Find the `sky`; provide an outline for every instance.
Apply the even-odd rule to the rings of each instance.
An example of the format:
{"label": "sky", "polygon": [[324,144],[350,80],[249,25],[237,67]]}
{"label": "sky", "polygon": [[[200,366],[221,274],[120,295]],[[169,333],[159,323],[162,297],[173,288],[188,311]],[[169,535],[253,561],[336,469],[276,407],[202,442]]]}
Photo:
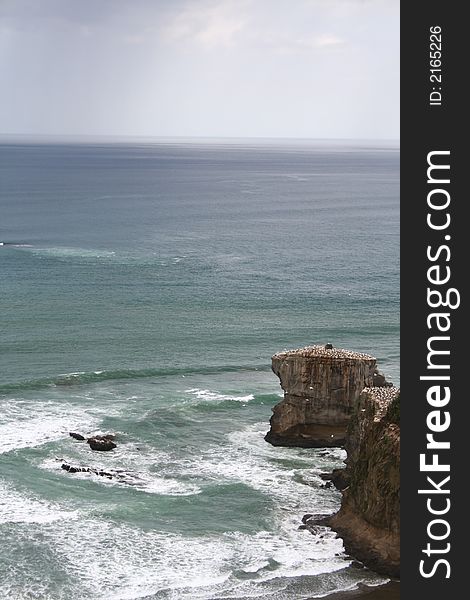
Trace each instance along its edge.
{"label": "sky", "polygon": [[0,0],[0,134],[194,137],[255,137],[384,139],[397,140],[399,136],[399,0]]}

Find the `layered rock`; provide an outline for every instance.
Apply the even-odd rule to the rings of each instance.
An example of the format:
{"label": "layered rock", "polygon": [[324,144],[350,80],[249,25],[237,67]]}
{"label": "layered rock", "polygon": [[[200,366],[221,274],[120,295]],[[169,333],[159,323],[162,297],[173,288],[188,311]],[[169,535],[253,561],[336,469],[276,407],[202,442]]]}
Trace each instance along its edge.
{"label": "layered rock", "polygon": [[271,428],[265,439],[273,445],[284,446],[325,447],[344,446],[346,439],[346,433],[353,409],[364,387],[372,386],[376,369],[376,359],[370,355],[334,348],[328,343],[326,346],[313,346],[277,354],[272,357],[272,369],[279,378],[284,394],[283,400],[274,407],[270,422]]}
{"label": "layered rock", "polygon": [[396,387],[365,388],[361,395],[349,425],[346,446],[347,455],[345,476],[349,485],[342,491],[343,497],[340,511],[326,522],[343,538],[347,551],[376,572],[399,578],[400,560],[400,394]]}

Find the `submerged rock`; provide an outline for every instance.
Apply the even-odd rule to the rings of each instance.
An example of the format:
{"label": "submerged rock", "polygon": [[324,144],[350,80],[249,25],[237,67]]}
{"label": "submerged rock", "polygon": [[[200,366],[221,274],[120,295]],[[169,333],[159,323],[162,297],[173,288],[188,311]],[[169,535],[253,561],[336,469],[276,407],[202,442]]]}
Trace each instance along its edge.
{"label": "submerged rock", "polygon": [[111,479],[117,475],[105,471],[91,468],[87,467],[79,467],[73,466],[67,463],[63,463],[61,466],[62,469],[70,473],[86,472],[105,477],[109,478]]}
{"label": "submerged rock", "polygon": [[277,354],[272,357],[272,369],[279,378],[281,386],[284,391],[284,399],[273,408],[273,414],[270,421],[271,427],[265,439],[275,446],[314,447],[333,447],[344,446],[346,439],[346,433],[351,414],[363,388],[373,384],[373,376],[376,369],[376,359],[369,355],[327,346],[313,346]]}
{"label": "submerged rock", "polygon": [[117,470],[107,471],[103,469],[97,468],[72,465],[64,461],[61,465],[61,468],[71,474],[80,473],[87,473],[115,480],[116,482],[134,486],[142,485],[143,480],[138,475],[121,470]]}

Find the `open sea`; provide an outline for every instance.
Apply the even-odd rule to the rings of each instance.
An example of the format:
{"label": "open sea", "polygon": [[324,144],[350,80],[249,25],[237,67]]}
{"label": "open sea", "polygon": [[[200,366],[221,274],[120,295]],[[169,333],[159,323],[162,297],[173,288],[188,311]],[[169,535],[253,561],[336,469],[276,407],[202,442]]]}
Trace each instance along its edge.
{"label": "open sea", "polygon": [[[399,149],[391,145],[323,143],[25,143],[6,141],[0,144],[0,335],[0,599],[19,600],[247,599],[302,600],[385,580],[369,571],[352,567],[336,534],[323,527],[317,535],[297,529],[305,512],[328,514],[339,508],[340,492],[323,488],[319,474],[341,465],[343,450],[273,448],[264,441],[273,405],[280,400],[282,390],[270,367],[271,354],[285,349],[326,342],[377,356],[381,370],[397,385],[399,376]],[[84,434],[116,432],[118,448],[110,452],[94,452],[68,435],[69,430]],[[113,473],[112,479],[88,472],[68,473],[60,467],[64,463]]]}

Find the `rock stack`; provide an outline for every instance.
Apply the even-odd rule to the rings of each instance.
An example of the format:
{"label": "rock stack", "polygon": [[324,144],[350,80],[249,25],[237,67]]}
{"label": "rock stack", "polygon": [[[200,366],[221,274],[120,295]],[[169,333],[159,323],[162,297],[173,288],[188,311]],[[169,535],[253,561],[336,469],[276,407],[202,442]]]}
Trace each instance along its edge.
{"label": "rock stack", "polygon": [[344,446],[349,421],[355,405],[363,389],[374,384],[374,376],[377,372],[375,358],[367,354],[334,348],[330,343],[323,346],[316,345],[300,349],[283,352],[272,356],[272,369],[279,378],[284,394],[284,399],[273,408],[273,414],[270,421],[271,427],[265,439],[273,445],[299,447],[327,447]]}

